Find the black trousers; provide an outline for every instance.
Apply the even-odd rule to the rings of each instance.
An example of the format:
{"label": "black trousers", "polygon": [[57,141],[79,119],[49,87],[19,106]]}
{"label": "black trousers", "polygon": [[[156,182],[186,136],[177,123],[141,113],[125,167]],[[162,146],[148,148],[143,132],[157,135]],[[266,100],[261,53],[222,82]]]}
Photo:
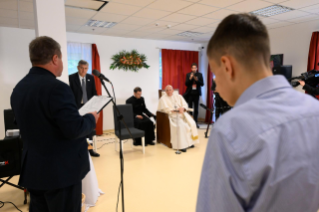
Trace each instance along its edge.
{"label": "black trousers", "polygon": [[27,189],[30,193],[30,212],[81,212],[82,189],[82,182],[73,185],[65,188],[53,190],[41,190]]}
{"label": "black trousers", "polygon": [[199,95],[189,95],[188,100],[188,107],[190,108],[194,108],[194,113],[191,113],[193,116],[196,123],[197,125],[198,121],[198,113],[199,99]]}
{"label": "black trousers", "polygon": [[[139,119],[135,117],[134,120],[134,127],[138,129],[143,130],[145,133],[145,144],[152,144],[155,139],[155,135],[154,131],[155,127],[153,122],[147,117],[143,115],[143,119]],[[135,145],[141,145],[141,138],[136,138],[134,142]]]}

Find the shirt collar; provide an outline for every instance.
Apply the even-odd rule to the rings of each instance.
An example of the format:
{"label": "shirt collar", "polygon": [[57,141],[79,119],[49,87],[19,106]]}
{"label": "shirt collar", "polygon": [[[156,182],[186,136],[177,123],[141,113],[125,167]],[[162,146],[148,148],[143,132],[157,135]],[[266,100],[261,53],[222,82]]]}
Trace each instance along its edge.
{"label": "shirt collar", "polygon": [[86,76],[82,77],[83,76],[80,76],[79,72],[78,74],[80,81],[83,79],[85,80],[86,78]]}
{"label": "shirt collar", "polygon": [[252,99],[256,98],[261,95],[277,89],[287,88],[291,88],[291,86],[288,82],[286,78],[280,75],[277,75],[273,76],[267,77],[256,82],[244,91],[237,101],[234,107],[236,107],[247,102]]}

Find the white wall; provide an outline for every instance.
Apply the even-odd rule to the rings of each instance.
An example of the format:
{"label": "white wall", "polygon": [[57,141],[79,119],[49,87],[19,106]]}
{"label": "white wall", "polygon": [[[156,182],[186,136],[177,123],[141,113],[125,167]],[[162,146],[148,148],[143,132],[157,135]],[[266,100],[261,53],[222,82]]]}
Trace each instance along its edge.
{"label": "white wall", "polygon": [[[140,86],[143,90],[143,95],[146,100],[146,104],[150,111],[156,112],[158,100],[159,76],[159,54],[160,48],[174,49],[193,50],[197,51],[201,44],[180,42],[162,41],[125,38],[101,36],[85,34],[67,33],[67,41],[86,43],[96,43],[100,56],[102,73],[108,77],[114,84],[118,104],[123,104],[127,98],[133,94],[133,87]],[[10,96],[15,85],[20,80],[27,74],[31,66],[28,53],[28,45],[31,40],[35,38],[35,30],[20,29],[0,27],[0,138],[4,137],[3,109],[10,108]],[[142,69],[137,72],[118,70],[110,70],[111,57],[120,51],[125,50],[129,51],[135,49],[139,52],[147,55],[147,62],[151,67],[148,69]],[[104,116],[104,130],[109,129],[113,129],[113,119],[112,106],[110,105],[105,109]],[[206,72],[202,74],[206,77]],[[206,93],[202,95],[206,98]],[[108,87],[111,91],[109,84]],[[206,57],[205,55],[201,57]]]}
{"label": "white wall", "polygon": [[[270,41],[271,45],[271,54],[284,54],[284,65],[293,65],[293,76],[298,76],[302,73],[307,72],[307,66],[309,49],[312,32],[319,31],[319,19],[314,21],[308,22],[289,26],[287,27],[269,30]],[[298,86],[297,90],[302,91],[301,86]]]}

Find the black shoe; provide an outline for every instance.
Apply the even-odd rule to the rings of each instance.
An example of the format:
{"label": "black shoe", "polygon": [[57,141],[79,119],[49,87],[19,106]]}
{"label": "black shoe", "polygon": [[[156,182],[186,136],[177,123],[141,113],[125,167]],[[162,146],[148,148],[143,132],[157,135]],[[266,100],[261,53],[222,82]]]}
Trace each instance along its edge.
{"label": "black shoe", "polygon": [[155,143],[147,143],[146,146],[147,144],[150,145],[155,145]]}
{"label": "black shoe", "polygon": [[187,152],[187,149],[182,149],[179,151],[183,152]]}
{"label": "black shoe", "polygon": [[194,148],[196,146],[193,145],[189,147],[187,148]]}
{"label": "black shoe", "polygon": [[198,124],[197,126],[198,130],[200,128]]}
{"label": "black shoe", "polygon": [[100,157],[100,154],[91,149],[92,150],[89,150],[90,155],[93,157]]}

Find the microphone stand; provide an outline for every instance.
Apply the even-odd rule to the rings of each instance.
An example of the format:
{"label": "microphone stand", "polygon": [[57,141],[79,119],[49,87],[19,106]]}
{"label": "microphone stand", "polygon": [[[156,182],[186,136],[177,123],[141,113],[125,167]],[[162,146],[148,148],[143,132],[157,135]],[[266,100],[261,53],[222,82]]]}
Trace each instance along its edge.
{"label": "microphone stand", "polygon": [[205,134],[205,138],[208,138],[208,133],[209,127],[211,123],[210,122],[211,122],[214,112],[212,109],[210,109],[203,105],[200,105],[201,107],[209,111],[210,113],[211,111],[211,115],[209,120],[211,121],[209,122],[208,122],[207,128]]}
{"label": "microphone stand", "polygon": [[[119,141],[120,146],[119,155],[120,159],[121,171],[121,180],[122,206],[122,210],[123,212],[125,211],[124,206],[124,182],[123,178],[124,174],[124,166],[123,149],[121,137],[121,126],[120,121],[121,123],[121,120],[125,127],[128,131],[132,139],[133,137],[123,118],[123,114],[122,116],[116,104],[112,98],[111,100],[113,104],[115,107],[117,114],[118,125],[119,133],[119,137],[120,143]],[[110,98],[111,96],[104,82],[101,78],[99,78],[105,90],[109,96]]]}

